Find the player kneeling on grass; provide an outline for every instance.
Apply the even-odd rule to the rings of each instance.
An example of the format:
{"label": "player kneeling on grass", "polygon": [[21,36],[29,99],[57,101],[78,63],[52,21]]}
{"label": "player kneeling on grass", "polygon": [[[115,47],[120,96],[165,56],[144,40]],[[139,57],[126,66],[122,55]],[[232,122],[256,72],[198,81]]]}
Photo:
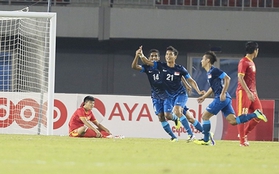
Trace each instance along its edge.
{"label": "player kneeling on grass", "polygon": [[[78,137],[97,138],[111,138],[112,136],[110,132],[110,131],[97,121],[93,114],[91,110],[94,106],[94,98],[91,96],[86,96],[83,101],[83,102],[82,106],[75,111],[70,120],[69,125],[69,136],[72,137]],[[91,122],[98,127],[94,128],[92,124],[89,122]]]}
{"label": "player kneeling on grass", "polygon": [[209,119],[214,115],[216,115],[221,110],[226,119],[230,124],[235,125],[245,123],[253,118],[257,118],[266,122],[268,121],[264,114],[262,114],[260,110],[255,110],[255,112],[250,114],[244,114],[236,117],[232,105],[231,101],[231,97],[227,91],[229,86],[230,78],[224,71],[213,66],[214,62],[216,62],[217,58],[214,52],[208,51],[204,55],[201,61],[202,66],[207,72],[207,76],[210,87],[206,93],[202,96],[198,98],[198,102],[201,103],[212,93],[214,93],[214,99],[212,103],[206,108],[202,115],[203,123],[203,130],[204,138],[200,140],[195,140],[194,143],[201,145],[209,145],[210,143],[209,138],[214,146],[215,143],[213,137],[210,133],[211,124]]}

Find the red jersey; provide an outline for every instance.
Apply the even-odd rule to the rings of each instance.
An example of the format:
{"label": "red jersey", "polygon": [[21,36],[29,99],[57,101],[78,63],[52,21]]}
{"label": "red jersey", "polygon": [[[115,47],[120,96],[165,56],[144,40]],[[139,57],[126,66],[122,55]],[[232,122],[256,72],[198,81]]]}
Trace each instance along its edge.
{"label": "red jersey", "polygon": [[82,107],[81,107],[77,109],[72,116],[69,123],[69,132],[70,132],[74,130],[83,126],[84,126],[84,124],[81,120],[80,118],[82,117],[86,117],[86,120],[95,121],[96,119],[93,114],[91,110],[89,111],[84,111],[86,110]]}
{"label": "red jersey", "polygon": [[[244,76],[244,80],[247,86],[251,92],[256,92],[256,68],[254,63],[253,60],[252,60],[247,57],[243,57],[240,61],[238,65],[238,74],[242,74]],[[244,90],[240,83],[241,82],[238,82],[237,91],[240,90]]]}

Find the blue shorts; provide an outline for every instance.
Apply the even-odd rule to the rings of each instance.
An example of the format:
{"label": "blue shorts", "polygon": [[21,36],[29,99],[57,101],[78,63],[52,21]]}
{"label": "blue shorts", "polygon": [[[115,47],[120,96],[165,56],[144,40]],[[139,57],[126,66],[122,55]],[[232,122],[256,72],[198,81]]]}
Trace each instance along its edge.
{"label": "blue shorts", "polygon": [[184,108],[188,99],[188,97],[189,96],[185,95],[185,93],[183,93],[177,96],[173,99],[173,106],[182,106],[180,107]]}
{"label": "blue shorts", "polygon": [[164,111],[164,100],[153,98],[152,97],[153,108],[156,115],[160,114],[158,113],[163,113]]}
{"label": "blue shorts", "polygon": [[164,107],[163,108],[164,112],[171,113],[173,109],[173,98],[167,98],[164,102]]}
{"label": "blue shorts", "polygon": [[188,101],[188,97],[189,96],[185,95],[185,93],[184,93],[177,95],[178,96],[172,98],[172,97],[167,98],[164,103],[164,112],[172,112],[174,106],[182,106],[180,107],[184,108],[186,104],[187,99]]}
{"label": "blue shorts", "polygon": [[214,98],[213,102],[209,104],[207,108],[205,109],[210,113],[216,115],[220,111],[222,111],[223,114],[226,118],[229,114],[233,114],[235,115],[234,109],[233,109],[232,105],[231,98],[226,98],[226,100],[224,101],[220,101],[220,100],[219,96],[218,98]]}

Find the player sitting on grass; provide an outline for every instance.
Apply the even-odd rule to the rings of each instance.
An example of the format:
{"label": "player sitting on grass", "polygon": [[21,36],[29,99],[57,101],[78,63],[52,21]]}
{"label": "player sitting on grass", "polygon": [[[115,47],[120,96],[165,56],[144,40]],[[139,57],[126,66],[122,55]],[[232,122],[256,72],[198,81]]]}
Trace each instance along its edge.
{"label": "player sitting on grass", "polygon": [[[112,138],[110,131],[97,121],[93,114],[91,110],[94,106],[94,98],[91,96],[86,96],[84,99],[82,106],[75,111],[70,120],[69,125],[69,136],[72,137],[78,137],[97,138]],[[91,124],[92,122],[98,128],[94,128],[92,124]]]}
{"label": "player sitting on grass", "polygon": [[231,102],[231,97],[227,91],[229,86],[230,78],[226,73],[219,69],[214,67],[213,65],[217,60],[216,56],[214,52],[210,51],[206,52],[201,61],[202,66],[207,72],[208,80],[210,87],[206,93],[202,96],[198,98],[198,102],[201,103],[213,92],[215,97],[213,101],[206,109],[202,114],[203,124],[203,130],[204,138],[200,140],[195,140],[194,143],[201,145],[209,145],[210,143],[209,138],[214,146],[215,143],[212,136],[210,133],[211,124],[209,119],[214,115],[216,115],[219,111],[223,111],[222,112],[228,122],[233,125],[244,123],[254,118],[258,118],[263,121],[267,122],[267,119],[264,114],[262,114],[260,110],[255,110],[254,113],[248,114],[244,114],[236,117]]}

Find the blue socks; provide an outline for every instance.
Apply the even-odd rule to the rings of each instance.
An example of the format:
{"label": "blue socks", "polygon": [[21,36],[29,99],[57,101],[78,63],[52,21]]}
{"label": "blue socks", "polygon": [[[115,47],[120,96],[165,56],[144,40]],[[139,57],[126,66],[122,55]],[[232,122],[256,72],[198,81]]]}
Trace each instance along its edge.
{"label": "blue socks", "polygon": [[174,121],[178,119],[178,117],[176,115],[172,114],[172,120]]}
{"label": "blue socks", "polygon": [[203,129],[200,123],[196,120],[195,120],[193,124],[196,129],[201,132],[203,132]]}
{"label": "blue socks", "polygon": [[204,120],[203,123],[203,130],[204,138],[203,138],[205,142],[209,141],[209,135],[211,127],[211,125],[210,120]]}
{"label": "blue socks", "polygon": [[168,122],[166,121],[162,122],[161,121],[162,126],[166,133],[167,132],[171,137],[172,138],[174,138],[172,139],[177,138],[172,131]]}
{"label": "blue socks", "polygon": [[193,133],[190,127],[187,119],[186,116],[182,115],[184,116],[180,117],[180,121],[187,132],[189,136],[190,134],[190,136],[194,134]]}
{"label": "blue socks", "polygon": [[244,123],[252,119],[253,118],[257,117],[258,116],[254,113],[249,113],[251,114],[243,114],[237,117],[236,118],[237,125],[238,124]]}

